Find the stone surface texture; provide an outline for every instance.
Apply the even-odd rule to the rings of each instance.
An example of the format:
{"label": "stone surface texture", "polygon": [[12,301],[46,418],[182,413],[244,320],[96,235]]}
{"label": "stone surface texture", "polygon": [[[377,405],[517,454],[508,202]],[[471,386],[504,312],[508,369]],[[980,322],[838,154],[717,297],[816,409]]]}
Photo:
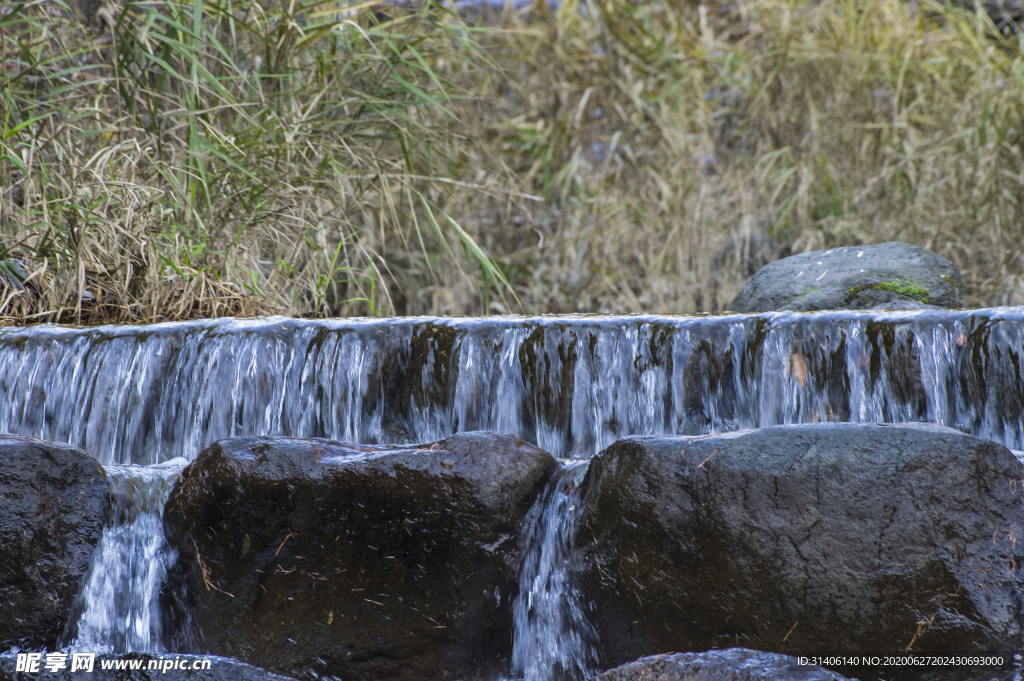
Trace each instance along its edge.
{"label": "stone surface texture", "polygon": [[822,423],[768,428],[696,437],[634,437],[616,443],[595,458],[584,482],[587,521],[577,535],[577,580],[593,607],[591,616],[602,643],[605,667],[655,653],[741,646],[782,653],[892,651],[944,652],[1019,651],[1022,643],[1024,560],[1024,467],[1009,450],[993,442],[934,425]]}
{"label": "stone surface texture", "polygon": [[86,453],[70,445],[5,435],[0,437],[0,649],[55,647],[65,625],[81,582],[89,567],[93,551],[100,539],[109,510],[110,483],[100,464]]}
{"label": "stone surface texture", "polygon": [[795,657],[741,648],[732,648],[702,652],[667,654],[645,657],[607,671],[595,677],[593,681],[845,681],[846,677],[817,666],[801,666]]}
{"label": "stone surface texture", "polygon": [[959,269],[948,260],[924,248],[900,242],[889,242],[870,246],[844,247],[795,255],[771,263],[761,268],[732,302],[730,310],[735,312],[806,311],[837,309],[886,309],[963,308],[964,287]]}
{"label": "stone surface texture", "polygon": [[510,652],[511,606],[520,554],[519,524],[558,465],[549,454],[515,437],[490,433],[463,433],[427,446],[346,445],[331,441],[257,437],[227,439],[208,448],[183,472],[165,508],[165,531],[181,556],[169,590],[178,594],[183,586],[194,612],[193,632],[197,652],[230,656],[277,672],[305,678],[332,675],[346,679],[466,679],[492,675]]}

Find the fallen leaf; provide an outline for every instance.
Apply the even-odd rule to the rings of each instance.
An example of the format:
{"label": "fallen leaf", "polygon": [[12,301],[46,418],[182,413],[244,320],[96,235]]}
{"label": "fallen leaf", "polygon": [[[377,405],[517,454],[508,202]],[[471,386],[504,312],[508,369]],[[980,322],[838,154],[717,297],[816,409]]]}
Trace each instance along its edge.
{"label": "fallen leaf", "polygon": [[806,362],[800,353],[793,353],[791,357],[791,374],[799,383],[802,389],[805,386],[808,371]]}
{"label": "fallen leaf", "polygon": [[966,343],[967,339],[966,335],[964,334],[962,330],[959,330],[957,335],[955,341],[958,346],[962,346]]}

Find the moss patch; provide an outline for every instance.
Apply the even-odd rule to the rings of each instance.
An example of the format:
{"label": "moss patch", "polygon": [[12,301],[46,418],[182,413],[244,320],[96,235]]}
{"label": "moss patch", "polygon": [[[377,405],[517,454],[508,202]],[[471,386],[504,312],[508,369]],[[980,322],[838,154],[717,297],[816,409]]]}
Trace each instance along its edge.
{"label": "moss patch", "polygon": [[783,306],[788,305],[797,299],[808,295],[820,290],[820,286],[815,288],[812,288],[790,297],[783,301]]}
{"label": "moss patch", "polygon": [[929,300],[929,295],[928,290],[918,283],[909,280],[903,281],[895,277],[892,281],[874,284],[858,286],[849,289],[849,293],[852,297],[865,290],[872,289],[890,292],[903,296],[915,299],[923,303],[927,304]]}

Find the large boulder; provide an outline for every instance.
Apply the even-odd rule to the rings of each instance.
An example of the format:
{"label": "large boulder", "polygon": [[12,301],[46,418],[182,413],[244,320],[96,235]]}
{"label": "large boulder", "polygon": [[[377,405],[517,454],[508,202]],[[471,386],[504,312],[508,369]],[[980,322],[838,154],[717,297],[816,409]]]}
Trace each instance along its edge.
{"label": "large boulder", "polygon": [[511,435],[466,432],[428,446],[350,446],[331,441],[257,437],[228,439],[210,446],[184,471],[165,507],[165,531],[181,555],[173,580],[182,580],[192,609],[198,651],[233,657],[282,673],[308,678],[332,675],[346,679],[444,679],[489,676],[510,654],[511,603],[520,555],[518,525],[558,465],[549,454]]}
{"label": "large boulder", "polygon": [[958,268],[946,259],[924,248],[900,242],[889,242],[871,246],[849,247],[799,254],[773,262],[761,268],[732,302],[730,309],[735,312],[764,312],[782,310],[808,311],[834,309],[909,309],[929,307],[958,308],[963,306],[963,282]]}
{"label": "large boulder", "polygon": [[577,535],[577,574],[585,597],[594,603],[592,621],[603,644],[604,664],[610,666],[651,653],[741,646],[796,655],[852,652],[965,652],[1021,650],[1024,619],[1024,467],[1004,446],[937,425],[823,423],[769,428],[698,437],[636,437],[617,442],[595,458],[584,481],[585,523]]}
{"label": "large boulder", "polygon": [[742,648],[731,648],[697,653],[681,653],[650,656],[622,665],[598,675],[593,681],[845,681],[845,677],[821,667],[800,664],[800,660],[794,657]]}
{"label": "large boulder", "polygon": [[110,482],[99,463],[84,452],[69,445],[12,436],[0,436],[0,651],[15,646],[23,648],[55,647],[83,578],[89,567],[93,551],[100,539],[109,510]]}

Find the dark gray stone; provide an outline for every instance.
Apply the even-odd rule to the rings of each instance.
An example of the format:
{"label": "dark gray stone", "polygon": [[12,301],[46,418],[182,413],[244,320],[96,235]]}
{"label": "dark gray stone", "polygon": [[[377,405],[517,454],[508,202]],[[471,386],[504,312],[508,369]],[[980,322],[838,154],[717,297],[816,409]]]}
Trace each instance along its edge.
{"label": "dark gray stone", "polygon": [[795,657],[741,648],[731,648],[697,653],[681,653],[650,656],[622,665],[597,676],[593,681],[845,681],[846,677],[820,667],[812,666],[800,666]]}
{"label": "dark gray stone", "polygon": [[110,484],[101,466],[85,452],[69,445],[12,436],[0,436],[0,649],[56,647],[83,577],[88,569],[93,551],[101,536],[108,513]]}
{"label": "dark gray stone", "polygon": [[[159,656],[135,653],[119,656],[99,656],[95,659],[92,671],[79,670],[71,673],[71,654],[65,659],[66,668],[53,672],[45,671],[45,666],[40,665],[41,672],[16,672],[17,655],[11,654],[0,655],[0,681],[73,681],[292,681],[292,679],[232,659],[213,656],[198,656],[172,653]],[[124,664],[124,668],[106,670],[102,668],[102,660],[109,660]],[[206,662],[210,663],[208,669],[192,669],[191,665]],[[186,668],[161,668],[168,660]],[[151,669],[148,665],[157,660],[158,667]],[[135,664],[140,664],[140,669],[129,668]],[[46,658],[45,653],[41,660],[45,664]]]}
{"label": "dark gray stone", "polygon": [[773,262],[761,268],[733,301],[730,309],[735,312],[765,312],[781,310],[807,311],[837,309],[882,309],[961,308],[963,304],[963,285],[960,271],[951,262],[924,248],[900,242],[890,242],[871,246],[847,247],[796,255]]}
{"label": "dark gray stone", "polygon": [[518,526],[558,464],[549,454],[515,437],[490,433],[461,433],[429,446],[346,445],[330,441],[256,437],[223,440],[207,449],[183,472],[166,506],[164,520],[169,541],[181,554],[171,579],[183,581],[194,615],[197,651],[227,656],[299,678],[330,675],[346,679],[442,679],[491,677],[510,653],[511,606],[520,554]]}
{"label": "dark gray stone", "polygon": [[936,425],[821,423],[696,437],[634,437],[616,443],[595,458],[584,482],[587,520],[576,538],[580,556],[575,568],[584,594],[594,605],[591,617],[602,643],[605,667],[653,653],[742,646],[796,655],[836,652],[947,652],[1018,651],[1022,645],[1024,560],[1024,466],[1002,445]]}

